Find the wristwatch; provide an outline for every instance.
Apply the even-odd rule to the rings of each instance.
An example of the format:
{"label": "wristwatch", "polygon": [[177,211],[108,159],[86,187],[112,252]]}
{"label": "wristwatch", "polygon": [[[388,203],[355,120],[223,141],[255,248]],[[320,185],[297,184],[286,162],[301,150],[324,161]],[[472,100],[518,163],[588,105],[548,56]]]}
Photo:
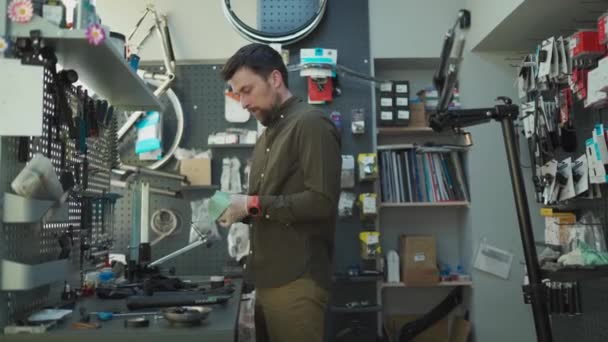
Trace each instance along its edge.
{"label": "wristwatch", "polygon": [[247,205],[248,214],[253,217],[261,217],[262,215],[262,211],[260,206],[259,197],[257,196],[248,196]]}

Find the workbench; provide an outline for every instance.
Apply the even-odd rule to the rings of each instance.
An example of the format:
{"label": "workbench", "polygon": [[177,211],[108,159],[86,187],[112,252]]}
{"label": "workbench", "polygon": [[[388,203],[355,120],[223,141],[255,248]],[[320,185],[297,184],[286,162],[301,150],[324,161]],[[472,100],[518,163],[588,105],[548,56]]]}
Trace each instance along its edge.
{"label": "workbench", "polygon": [[[173,327],[161,316],[146,316],[150,322],[149,327],[139,328],[124,328],[124,318],[115,318],[109,321],[101,322],[101,328],[94,330],[75,330],[70,327],[72,323],[78,322],[80,318],[79,309],[82,305],[88,312],[98,311],[121,312],[127,311],[125,300],[101,300],[95,297],[87,298],[78,301],[72,314],[43,334],[0,335],[0,341],[5,342],[83,342],[121,342],[126,341],[133,342],[137,341],[154,342],[181,342],[194,341],[233,342],[237,340],[238,322],[242,287],[242,283],[240,279],[233,280],[235,291],[226,304],[211,305],[212,311],[207,319],[200,326],[186,327]],[[205,277],[182,277],[196,282],[206,279]],[[91,322],[98,322],[95,316],[91,316]],[[144,312],[156,311],[153,309],[138,310]]]}

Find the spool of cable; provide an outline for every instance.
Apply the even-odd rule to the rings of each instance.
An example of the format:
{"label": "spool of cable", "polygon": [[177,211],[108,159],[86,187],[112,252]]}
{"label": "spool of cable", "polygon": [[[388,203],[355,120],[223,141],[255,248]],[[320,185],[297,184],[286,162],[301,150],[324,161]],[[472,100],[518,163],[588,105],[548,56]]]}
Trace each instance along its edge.
{"label": "spool of cable", "polygon": [[149,325],[149,321],[147,318],[143,317],[135,317],[137,318],[127,319],[124,322],[125,329],[126,328],[137,328],[148,327]]}
{"label": "spool of cable", "polygon": [[169,236],[175,232],[179,225],[179,221],[178,216],[173,210],[162,208],[155,211],[152,215],[150,222],[151,228],[158,236],[155,240],[151,242],[151,246],[155,245],[168,236]]}

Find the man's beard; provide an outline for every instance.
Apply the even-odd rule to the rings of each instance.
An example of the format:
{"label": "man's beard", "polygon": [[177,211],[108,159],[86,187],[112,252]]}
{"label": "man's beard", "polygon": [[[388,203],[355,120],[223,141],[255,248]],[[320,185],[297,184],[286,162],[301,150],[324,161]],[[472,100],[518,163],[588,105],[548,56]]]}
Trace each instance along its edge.
{"label": "man's beard", "polygon": [[265,128],[275,120],[281,104],[279,99],[278,96],[273,105],[270,109],[264,110],[260,110],[260,112],[259,117],[260,115],[259,121]]}

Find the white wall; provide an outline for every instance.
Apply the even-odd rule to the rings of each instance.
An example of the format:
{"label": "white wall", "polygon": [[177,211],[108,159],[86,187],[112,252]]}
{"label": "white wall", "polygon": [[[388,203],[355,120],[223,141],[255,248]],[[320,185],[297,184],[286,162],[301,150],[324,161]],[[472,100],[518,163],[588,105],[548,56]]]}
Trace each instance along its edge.
{"label": "white wall", "polygon": [[[523,303],[521,286],[524,274],[524,259],[500,124],[493,122],[471,128],[474,146],[469,154],[469,174],[472,202],[468,217],[469,225],[463,237],[463,250],[471,253],[470,261],[482,239],[500,248],[511,252],[515,255],[509,279],[505,280],[473,269],[474,288],[472,292],[472,317],[474,328],[475,340],[481,342],[535,341],[535,334],[530,306]],[[498,96],[509,96],[515,100],[516,94],[513,84],[515,77],[515,71],[506,59],[508,54],[496,54],[467,52],[464,57],[460,77],[460,88],[461,100],[464,108],[490,107],[494,105],[494,99]],[[531,217],[537,240],[542,240],[543,221],[538,214],[539,208],[533,197],[532,176],[530,170],[524,168],[523,172],[531,210]],[[520,139],[520,158],[523,164],[529,165],[529,159],[526,140]]]}
{"label": "white wall", "polygon": [[369,0],[370,32],[372,54],[373,58],[421,58],[438,57],[441,49],[442,38],[448,29],[454,22],[459,9],[463,8],[466,0]]}
{"label": "white wall", "polygon": [[[248,43],[229,24],[223,15],[220,0],[154,0],[153,2],[160,11],[167,13],[175,54],[177,60],[224,60],[228,58],[240,47]],[[113,31],[117,31],[126,35],[131,31],[150,0],[98,0],[97,5],[97,10],[104,24],[109,25]],[[163,54],[156,36],[151,36],[142,49],[140,55],[143,61],[155,61],[162,60]],[[247,24],[255,21],[257,10],[257,1],[251,1],[247,4],[251,7],[243,19]],[[145,31],[148,27],[142,27],[141,30]],[[238,3],[246,3],[242,1]]]}
{"label": "white wall", "polygon": [[475,49],[480,42],[489,34],[506,18],[519,6],[526,0],[466,0],[466,8],[471,11],[472,25],[467,38],[469,46]]}

